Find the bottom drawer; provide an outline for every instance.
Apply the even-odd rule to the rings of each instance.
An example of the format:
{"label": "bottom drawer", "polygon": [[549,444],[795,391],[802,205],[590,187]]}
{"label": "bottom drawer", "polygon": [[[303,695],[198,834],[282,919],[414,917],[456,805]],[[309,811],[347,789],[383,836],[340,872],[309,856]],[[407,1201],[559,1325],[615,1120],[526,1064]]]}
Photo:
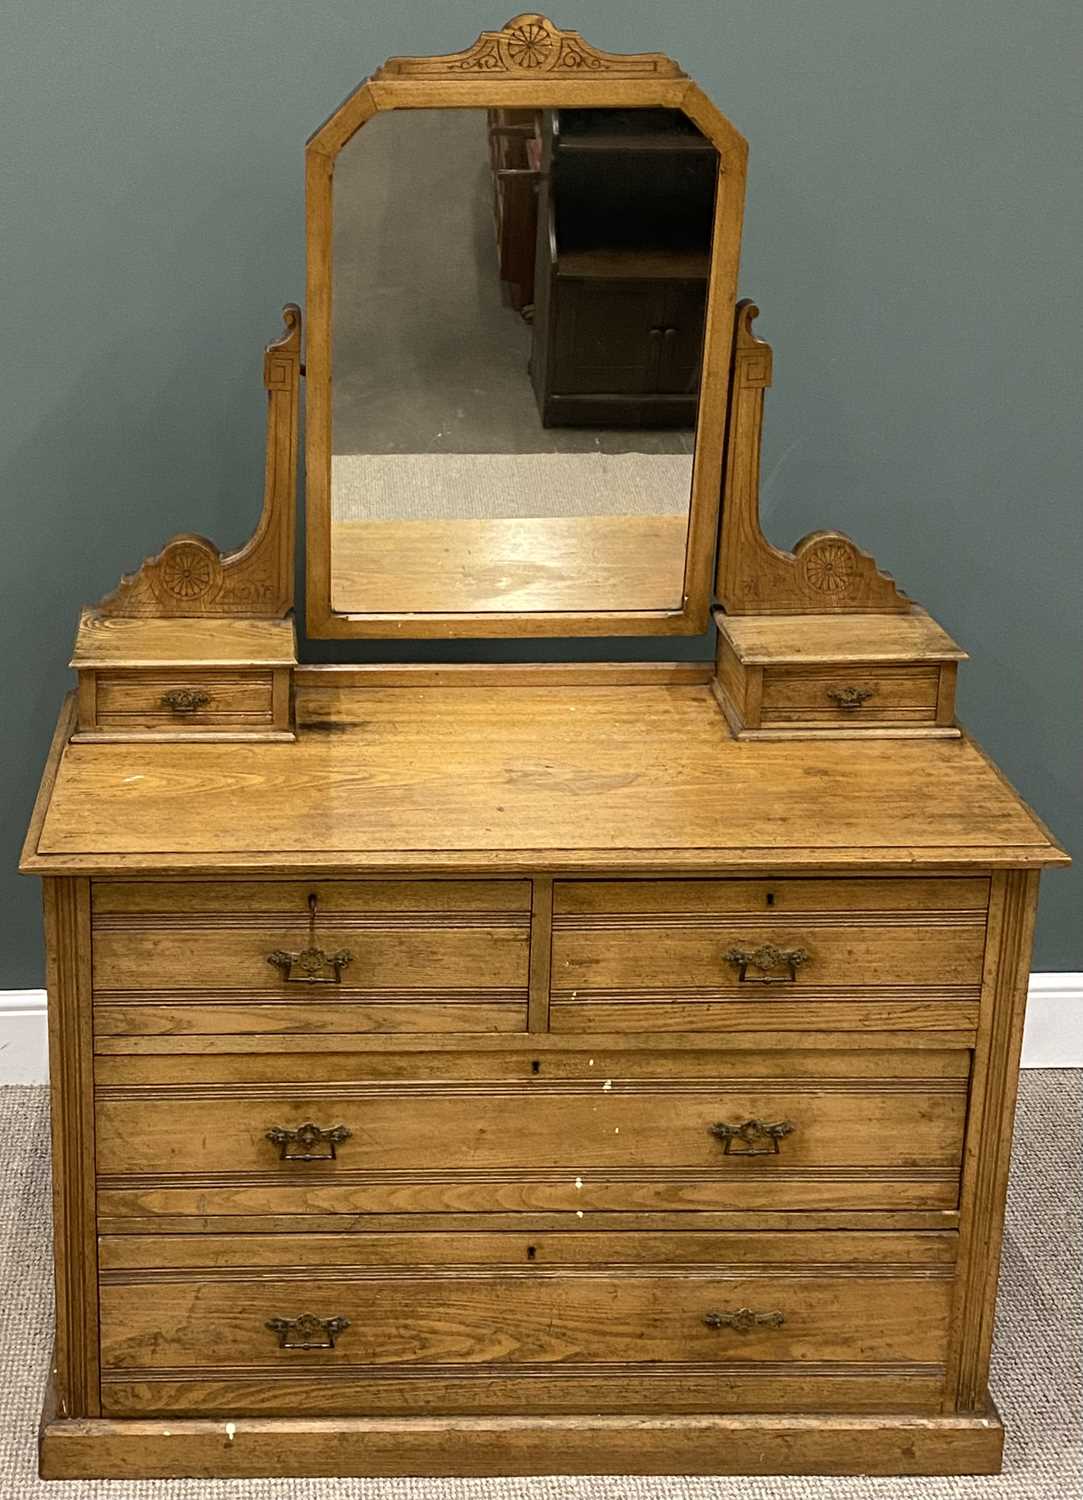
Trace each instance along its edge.
{"label": "bottom drawer", "polygon": [[101,1347],[104,1412],[113,1415],[198,1412],[345,1414],[532,1411],[933,1410],[941,1394],[956,1240],[952,1233],[622,1233],[507,1233],[263,1236],[106,1237],[101,1244]]}

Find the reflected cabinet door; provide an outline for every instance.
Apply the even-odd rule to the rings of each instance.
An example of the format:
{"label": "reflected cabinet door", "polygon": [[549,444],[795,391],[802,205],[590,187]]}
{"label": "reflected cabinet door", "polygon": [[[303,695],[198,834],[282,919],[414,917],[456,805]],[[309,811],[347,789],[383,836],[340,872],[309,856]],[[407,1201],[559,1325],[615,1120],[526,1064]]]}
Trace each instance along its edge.
{"label": "reflected cabinet door", "polygon": [[665,317],[665,290],[648,281],[606,282],[568,280],[562,284],[554,322],[554,388],[559,392],[574,395],[644,394],[659,387]]}

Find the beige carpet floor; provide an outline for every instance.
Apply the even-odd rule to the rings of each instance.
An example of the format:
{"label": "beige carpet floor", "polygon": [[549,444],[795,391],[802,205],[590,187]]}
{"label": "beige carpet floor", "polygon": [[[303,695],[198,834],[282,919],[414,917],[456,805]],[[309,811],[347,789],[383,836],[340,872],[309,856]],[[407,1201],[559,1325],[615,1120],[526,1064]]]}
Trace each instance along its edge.
{"label": "beige carpet floor", "polygon": [[1073,1500],[1083,1492],[1081,1382],[1083,1225],[1080,1212],[1083,1072],[1047,1071],[1023,1074],[992,1389],[1009,1428],[1005,1473],[998,1478],[896,1480],[832,1479],[546,1478],[499,1480],[312,1480],[87,1482],[42,1484],[35,1477],[35,1435],[50,1340],[51,1295],[46,1250],[49,1232],[46,1089],[0,1088],[0,1139],[4,1147],[0,1197],[0,1499],[79,1500],[331,1500],[920,1500]]}
{"label": "beige carpet floor", "polygon": [[332,512],[334,521],[388,521],[580,516],[682,514],[688,511],[693,464],[692,454],[662,454],[634,451],[622,453],[596,452],[335,454],[332,458]]}

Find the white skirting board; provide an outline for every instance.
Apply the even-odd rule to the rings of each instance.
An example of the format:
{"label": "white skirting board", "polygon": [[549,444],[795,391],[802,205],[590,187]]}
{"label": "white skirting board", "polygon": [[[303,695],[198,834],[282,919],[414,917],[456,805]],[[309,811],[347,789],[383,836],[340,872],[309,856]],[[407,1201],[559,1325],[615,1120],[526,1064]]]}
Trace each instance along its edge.
{"label": "white skirting board", "polygon": [[[1027,1068],[1083,1068],[1083,973],[1039,973],[1031,976],[1021,1065]],[[0,991],[0,1084],[40,1084],[48,1081],[45,990]]]}

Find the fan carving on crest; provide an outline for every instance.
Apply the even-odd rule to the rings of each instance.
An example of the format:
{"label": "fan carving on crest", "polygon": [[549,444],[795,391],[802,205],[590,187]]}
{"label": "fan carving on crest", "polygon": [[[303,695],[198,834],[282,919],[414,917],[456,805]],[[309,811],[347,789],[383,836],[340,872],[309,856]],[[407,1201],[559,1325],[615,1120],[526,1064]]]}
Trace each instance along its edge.
{"label": "fan carving on crest", "polygon": [[512,62],[523,68],[540,68],[553,50],[553,37],[545,21],[537,20],[522,23],[508,33],[507,52]]}
{"label": "fan carving on crest", "polygon": [[801,562],[805,580],[814,591],[839,599],[843,598],[852,590],[856,577],[854,549],[849,543],[839,539],[824,539],[812,543],[802,554]]}
{"label": "fan carving on crest", "polygon": [[163,552],[158,571],[158,580],[163,591],[177,600],[194,601],[209,594],[215,581],[214,559],[209,544],[194,542],[173,542]]}

